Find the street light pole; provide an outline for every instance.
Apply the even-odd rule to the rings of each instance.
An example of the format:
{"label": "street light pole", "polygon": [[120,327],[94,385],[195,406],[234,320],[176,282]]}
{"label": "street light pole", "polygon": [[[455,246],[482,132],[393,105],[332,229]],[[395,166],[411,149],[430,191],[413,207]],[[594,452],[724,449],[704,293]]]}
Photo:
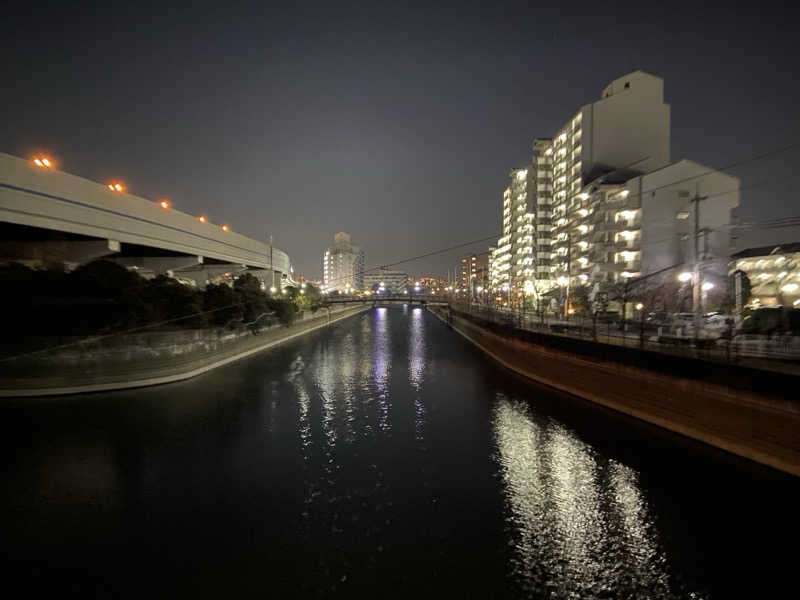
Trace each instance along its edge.
{"label": "street light pole", "polygon": [[691,201],[694,205],[694,258],[693,281],[692,297],[693,303],[693,310],[694,338],[696,343],[699,338],[699,334],[702,322],[701,319],[702,304],[701,297],[703,285],[701,271],[700,242],[699,238],[700,234],[700,219],[699,210],[701,201],[706,199],[708,196],[701,196],[696,192],[694,197]]}

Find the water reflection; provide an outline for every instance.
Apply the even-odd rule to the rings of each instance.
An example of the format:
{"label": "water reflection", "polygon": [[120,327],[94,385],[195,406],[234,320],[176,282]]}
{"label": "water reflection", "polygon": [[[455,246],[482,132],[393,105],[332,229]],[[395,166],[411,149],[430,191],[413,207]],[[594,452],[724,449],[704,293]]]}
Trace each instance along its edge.
{"label": "water reflection", "polygon": [[424,426],[426,417],[424,404],[422,398],[423,377],[426,364],[425,352],[426,347],[423,312],[420,306],[412,309],[411,322],[409,332],[409,381],[415,393],[414,404],[414,418],[415,438],[418,442],[424,439]]}
{"label": "water reflection", "polygon": [[542,593],[554,598],[597,597],[608,596],[609,590],[624,591],[626,597],[672,598],[665,557],[660,549],[648,508],[637,485],[637,474],[622,464],[603,458],[556,421],[539,417],[524,403],[512,400],[500,393],[497,397],[493,423],[507,502],[508,519],[513,524],[515,557],[512,574],[527,591]]}
{"label": "water reflection", "polygon": [[390,431],[389,414],[390,403],[389,396],[389,382],[391,366],[391,341],[388,322],[389,318],[386,307],[380,307],[376,309],[375,329],[373,339],[373,381],[378,404],[378,427],[385,432]]}
{"label": "water reflection", "polygon": [[[46,597],[62,594],[64,577],[102,578],[111,591],[131,584],[127,563],[109,549],[128,548],[143,573],[141,597],[168,584],[184,592],[188,580],[200,591],[242,596],[258,593],[284,597],[700,598],[693,589],[709,590],[715,598],[736,597],[727,590],[773,584],[766,593],[739,594],[744,597],[798,597],[774,592],[786,586],[796,552],[775,552],[796,543],[796,486],[753,475],[753,470],[731,468],[708,484],[721,462],[650,437],[630,436],[630,426],[609,418],[598,426],[580,404],[564,411],[545,393],[513,380],[426,311],[412,307],[371,310],[199,378],[175,385],[50,401],[7,403],[0,412],[0,446],[6,459],[0,470],[0,525],[9,551],[6,558],[28,586],[37,581],[54,582]],[[642,455],[633,461],[611,438]],[[665,454],[673,471],[665,477]],[[161,570],[164,582],[151,576]]]}

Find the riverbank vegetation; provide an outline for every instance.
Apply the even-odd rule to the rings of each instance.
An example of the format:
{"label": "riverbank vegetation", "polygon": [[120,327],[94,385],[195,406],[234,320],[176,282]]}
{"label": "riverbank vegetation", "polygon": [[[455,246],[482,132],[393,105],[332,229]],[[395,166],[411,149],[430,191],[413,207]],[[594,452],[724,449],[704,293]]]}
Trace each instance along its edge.
{"label": "riverbank vegetation", "polygon": [[248,272],[238,277],[231,286],[224,284],[210,284],[202,291],[163,275],[148,279],[113,262],[100,260],[82,266],[70,272],[56,269],[38,270],[15,264],[0,268],[0,309],[3,322],[3,337],[8,341],[33,336],[74,336],[110,333],[140,328],[159,329],[181,329],[217,327],[235,328],[248,327],[255,329],[276,322],[290,326],[299,310],[317,310],[321,297],[317,289],[309,285],[300,294],[295,289],[277,297],[262,292],[260,281]]}

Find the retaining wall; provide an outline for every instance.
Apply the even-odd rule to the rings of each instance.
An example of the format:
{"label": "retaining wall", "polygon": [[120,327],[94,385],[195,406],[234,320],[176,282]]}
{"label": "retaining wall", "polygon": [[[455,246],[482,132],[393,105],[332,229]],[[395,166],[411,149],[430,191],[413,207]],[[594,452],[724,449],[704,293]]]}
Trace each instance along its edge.
{"label": "retaining wall", "polygon": [[97,340],[3,362],[0,368],[0,397],[55,395],[121,389],[161,384],[187,379],[269,348],[337,321],[367,310],[369,306],[362,305],[355,307],[335,308],[301,316],[290,328],[277,325],[262,329],[256,335],[248,331],[200,330],[134,334]]}
{"label": "retaining wall", "polygon": [[798,377],[734,366],[715,365],[709,362],[621,348],[523,331],[494,324],[467,314],[439,309],[431,309],[453,328],[508,368],[534,380],[739,455],[800,476],[800,395],[797,391]]}

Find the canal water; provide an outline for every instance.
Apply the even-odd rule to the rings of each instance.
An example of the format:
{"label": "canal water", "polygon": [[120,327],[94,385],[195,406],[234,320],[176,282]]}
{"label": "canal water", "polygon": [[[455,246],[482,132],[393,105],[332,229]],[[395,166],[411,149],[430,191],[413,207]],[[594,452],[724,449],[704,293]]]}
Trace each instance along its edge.
{"label": "canal water", "polygon": [[268,351],[186,382],[132,391],[0,403],[2,545],[5,589],[25,589],[26,595],[163,596],[558,598],[799,598],[800,488],[797,480],[520,379],[495,363],[420,307],[376,308]]}

